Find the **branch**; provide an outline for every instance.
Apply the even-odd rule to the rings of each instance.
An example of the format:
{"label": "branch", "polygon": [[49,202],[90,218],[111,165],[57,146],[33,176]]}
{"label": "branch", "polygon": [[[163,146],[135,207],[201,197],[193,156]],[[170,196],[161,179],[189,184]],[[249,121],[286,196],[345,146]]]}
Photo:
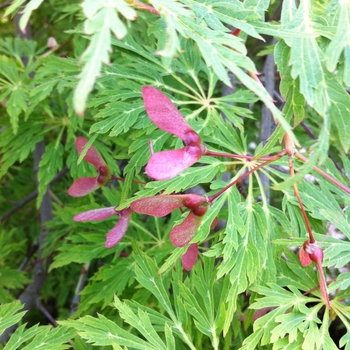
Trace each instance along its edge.
{"label": "branch", "polygon": [[71,306],[70,316],[72,316],[77,309],[80,299],[80,293],[84,287],[90,265],[90,262],[88,262],[83,265],[83,266],[77,285],[75,292],[75,294],[72,301]]}
{"label": "branch", "polygon": [[[273,95],[275,87],[275,70],[274,55],[270,53],[266,58],[263,70],[264,76],[264,84],[267,91],[273,99]],[[274,124],[272,122],[271,111],[263,103],[262,112],[261,131],[260,136],[263,146],[267,143],[268,138],[270,137],[272,133],[274,128]],[[262,186],[264,187],[265,191],[266,198],[268,203],[270,203],[270,182],[268,177],[264,174],[261,171],[259,175],[261,180]]]}
{"label": "branch", "polygon": [[[24,305],[23,310],[29,310],[38,305],[40,294],[47,278],[47,272],[50,258],[46,260],[48,261],[42,260],[37,264],[36,264],[33,270],[32,280],[21,294],[19,297],[20,302]],[[52,209],[52,202],[48,193],[46,191],[39,209],[40,217],[40,223],[41,225],[38,240],[38,260],[42,259],[43,255],[43,248],[47,234],[47,229],[44,224],[53,218]],[[34,169],[36,176],[37,187],[38,185],[38,171],[41,158],[45,151],[45,146],[43,140],[42,142],[37,143],[34,152]],[[24,32],[21,32],[19,28],[19,22],[22,15],[23,14],[17,13],[14,19],[15,29],[16,35],[22,38],[30,39],[32,38],[31,31],[31,27],[28,23]],[[19,324],[15,324],[4,331],[0,338],[0,343],[4,343],[7,342],[11,334],[15,331]],[[28,59],[25,55],[22,59],[24,65],[27,65]]]}
{"label": "branch", "polygon": [[[50,259],[43,259],[43,248],[47,234],[47,230],[45,226],[45,223],[52,219],[52,201],[47,191],[44,196],[39,210],[41,226],[38,239],[38,263],[34,266],[31,284],[30,282],[19,297],[20,302],[24,305],[23,310],[29,310],[38,305],[39,296],[47,278],[47,271]],[[39,165],[41,158],[44,153],[44,148],[45,148],[43,140],[36,145],[34,152],[34,165],[35,173],[38,174]],[[5,331],[0,338],[0,343],[4,343],[7,342],[11,335],[16,329],[18,325],[17,324],[5,330]]]}
{"label": "branch", "polygon": [[[16,205],[0,217],[0,222],[4,221],[5,220],[13,214],[15,213],[32,200],[35,199],[38,194],[38,190],[35,190],[27,196],[15,204]],[[59,180],[68,172],[68,168],[66,166],[64,169],[59,172],[49,184],[49,186],[50,186]]]}

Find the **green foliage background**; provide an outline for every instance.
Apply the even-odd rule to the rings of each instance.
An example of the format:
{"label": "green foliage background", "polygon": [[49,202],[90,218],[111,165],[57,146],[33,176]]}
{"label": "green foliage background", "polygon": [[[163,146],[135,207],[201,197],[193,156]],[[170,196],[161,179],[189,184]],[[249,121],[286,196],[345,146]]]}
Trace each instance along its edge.
{"label": "green foliage background", "polygon": [[[348,156],[350,145],[350,3],[346,1],[296,1],[224,0],[150,0],[144,5],[154,7],[160,15],[145,10],[135,1],[113,0],[56,1],[52,0],[15,0],[2,6],[0,49],[0,183],[0,218],[0,334],[12,325],[19,324],[3,349],[284,349],[350,349],[350,271],[350,196],[312,170],[314,164],[345,186],[349,186],[350,162]],[[113,219],[95,223],[76,223],[71,219],[75,214],[91,209],[110,206],[128,207],[133,200],[162,193],[178,193],[199,185],[210,195],[226,186],[227,177],[236,179],[253,164],[221,158],[203,157],[197,164],[171,180],[151,181],[143,172],[149,158],[148,139],[152,140],[155,152],[182,147],[180,140],[156,128],[146,115],[141,94],[143,85],[152,85],[168,95],[209,149],[229,153],[254,154],[257,158],[282,151],[281,138],[286,131],[308,154],[309,161],[304,165],[295,160],[297,176],[289,178],[287,158],[275,162],[276,167],[263,171],[269,178],[272,189],[269,200],[259,176],[254,172],[244,184],[246,197],[234,186],[225,192],[207,212],[193,241],[200,244],[200,257],[192,272],[183,272],[179,258],[188,248],[174,248],[169,241],[169,232],[183,217],[176,211],[166,218],[143,217],[134,213],[127,234],[118,245],[110,249],[104,248],[105,234],[114,224]],[[83,198],[68,197],[67,190],[76,178],[95,175],[95,170],[78,156],[74,144],[76,136],[84,136],[98,149],[115,175],[126,178]],[[291,186],[296,181],[316,238],[325,253],[324,263],[333,310],[328,311],[318,289],[319,279],[313,265],[302,268],[295,251],[306,241],[305,224]],[[37,305],[24,316],[19,298],[35,278],[32,272],[40,258],[50,270],[36,297]],[[275,96],[271,97],[265,88],[249,75],[262,70],[267,56],[272,53],[277,67]],[[278,124],[265,145],[259,140],[264,105]],[[44,224],[40,216],[48,187],[53,209],[53,218]],[[38,167],[33,170],[35,148],[42,141],[46,146]],[[37,199],[6,215],[32,192]],[[224,221],[218,231],[209,230],[215,216]],[[55,327],[48,326],[43,309],[57,321]],[[71,306],[76,290],[81,291],[78,307]],[[312,140],[300,123],[305,123],[317,138]],[[47,234],[43,242],[38,238],[43,226]],[[224,85],[233,87],[228,95],[222,93]],[[242,30],[238,37],[231,34],[233,27]],[[52,48],[46,44],[51,36],[56,42]],[[131,180],[148,181],[146,185],[135,184]],[[16,32],[14,22],[26,33]],[[306,181],[306,174],[312,174],[314,181]]]}

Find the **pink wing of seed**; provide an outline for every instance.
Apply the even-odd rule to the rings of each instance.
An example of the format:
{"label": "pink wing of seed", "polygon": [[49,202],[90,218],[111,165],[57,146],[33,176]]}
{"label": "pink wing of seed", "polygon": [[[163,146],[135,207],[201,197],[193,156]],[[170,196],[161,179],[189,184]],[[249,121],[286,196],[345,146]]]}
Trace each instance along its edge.
{"label": "pink wing of seed", "polygon": [[195,216],[191,210],[186,219],[180,224],[174,227],[170,233],[170,239],[172,243],[175,247],[183,247],[189,243],[195,235],[199,226],[200,222],[201,222],[203,217]]}
{"label": "pink wing of seed", "polygon": [[129,224],[132,212],[130,209],[125,209],[120,212],[119,211],[120,217],[120,218],[117,223],[112,230],[109,231],[106,237],[106,241],[105,246],[106,248],[110,248],[116,245],[122,239],[126,232]]}
{"label": "pink wing of seed", "polygon": [[181,256],[182,265],[185,270],[188,271],[192,270],[192,269],[196,262],[198,257],[198,244],[191,244],[188,248],[186,252],[186,253]]}
{"label": "pink wing of seed", "polygon": [[186,133],[193,130],[178,110],[167,96],[155,88],[150,86],[143,86],[142,91],[145,109],[151,121],[161,129],[177,136],[182,139],[184,139]]}
{"label": "pink wing of seed", "polygon": [[78,222],[83,221],[99,221],[104,220],[118,213],[115,211],[115,207],[106,207],[108,208],[103,208],[90,210],[76,215],[73,218],[73,220]]}
{"label": "pink wing of seed", "polygon": [[75,181],[68,190],[68,194],[73,197],[81,197],[86,195],[101,187],[101,184],[99,184],[96,177],[85,177],[83,178],[79,178],[75,180]]}
{"label": "pink wing of seed", "polygon": [[[107,165],[102,157],[99,153],[94,146],[90,146],[90,147],[85,156],[84,159],[85,160],[91,164],[98,170],[100,166],[107,166]],[[81,154],[84,149],[85,146],[88,142],[88,140],[83,137],[79,136],[81,137],[77,137],[76,142],[76,147],[79,154]]]}
{"label": "pink wing of seed", "polygon": [[170,179],[174,177],[179,174],[199,160],[202,154],[200,148],[191,146],[176,150],[165,151],[153,154],[146,167],[146,172],[148,176],[156,180],[163,180]]}

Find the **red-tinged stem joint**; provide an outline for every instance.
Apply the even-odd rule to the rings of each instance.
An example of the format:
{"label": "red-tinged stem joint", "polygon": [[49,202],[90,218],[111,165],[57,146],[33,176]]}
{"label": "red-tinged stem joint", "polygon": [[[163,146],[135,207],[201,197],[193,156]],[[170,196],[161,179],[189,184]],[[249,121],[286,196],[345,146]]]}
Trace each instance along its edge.
{"label": "red-tinged stem joint", "polygon": [[222,194],[231,187],[233,186],[242,180],[247,177],[254,172],[262,168],[272,162],[276,159],[280,158],[281,156],[277,157],[279,158],[275,158],[265,161],[265,162],[260,164],[254,168],[250,170],[241,176],[237,179],[232,182],[217,193],[211,196],[208,196],[207,199],[209,203],[211,203]]}

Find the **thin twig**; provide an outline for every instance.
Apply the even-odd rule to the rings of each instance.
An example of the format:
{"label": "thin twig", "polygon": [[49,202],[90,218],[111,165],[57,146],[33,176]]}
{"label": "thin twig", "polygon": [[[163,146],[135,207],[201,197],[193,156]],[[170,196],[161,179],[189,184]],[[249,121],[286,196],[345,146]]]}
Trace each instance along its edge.
{"label": "thin twig", "polygon": [[0,9],[4,8],[10,5],[11,5],[12,1],[13,0],[9,0],[1,4],[0,5]]}
{"label": "thin twig", "polygon": [[71,305],[70,316],[72,316],[75,312],[77,310],[80,299],[80,294],[82,290],[84,287],[90,265],[90,262],[88,262],[84,264],[79,278],[73,299]]}
{"label": "thin twig", "polygon": [[41,311],[51,324],[55,327],[57,326],[57,324],[55,320],[45,307],[43,305],[39,299],[40,298],[37,298],[36,303],[36,305],[40,311]]}
{"label": "thin twig", "polygon": [[[0,222],[4,221],[6,219],[15,213],[32,200],[35,199],[38,194],[38,190],[34,190],[34,191],[24,198],[15,204],[15,206],[7,212],[1,216],[0,217]],[[64,169],[59,172],[49,184],[48,186],[52,185],[60,179],[68,172],[68,168],[66,166]]]}

